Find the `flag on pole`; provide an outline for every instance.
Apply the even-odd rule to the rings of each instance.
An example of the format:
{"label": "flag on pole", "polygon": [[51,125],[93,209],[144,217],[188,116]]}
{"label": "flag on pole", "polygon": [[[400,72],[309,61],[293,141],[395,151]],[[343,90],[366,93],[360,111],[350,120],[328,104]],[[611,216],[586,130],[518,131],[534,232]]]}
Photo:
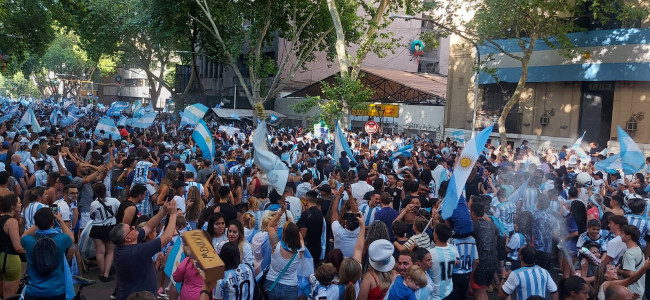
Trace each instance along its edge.
{"label": "flag on pole", "polygon": [[[342,152],[345,151],[349,160],[356,163],[356,161],[348,143],[341,129],[338,121],[336,121],[335,130],[335,135],[334,148],[333,159],[338,162]],[[294,145],[295,148],[298,145]]]}
{"label": "flag on pole", "polygon": [[38,133],[42,131],[42,130],[41,126],[40,126],[32,108],[30,106],[21,119],[19,124],[18,127],[21,127],[29,125],[31,126],[32,132]]}
{"label": "flag on pole", "polygon": [[123,127],[127,125],[127,120],[126,116],[122,116],[117,123],[117,126],[123,126]]}
{"label": "flag on pole", "polygon": [[454,131],[452,134],[452,138],[457,141],[464,143],[465,143],[464,132],[461,130],[457,130],[459,131]]}
{"label": "flag on pole", "polygon": [[601,161],[595,163],[595,169],[598,170],[602,170],[610,174],[613,174],[618,173],[618,170],[623,169],[623,166],[620,154],[615,154]]}
{"label": "flag on pole", "polygon": [[95,129],[94,134],[99,135],[101,135],[101,130],[105,131],[101,138],[110,138],[113,140],[119,140],[120,138],[119,130],[118,130],[113,121],[113,120],[107,117],[104,117],[99,120]]}
{"label": "flag on pole", "polygon": [[157,112],[151,112],[153,113],[144,114],[140,117],[136,119],[132,119],[131,126],[134,127],[143,129],[146,128],[151,127],[157,115]]}
{"label": "flag on pole", "polygon": [[182,238],[177,238],[174,242],[172,249],[169,253],[167,260],[164,267],[164,272],[170,280],[175,286],[177,291],[181,291],[182,286],[182,282],[178,283],[174,281],[172,275],[176,270],[182,261],[185,257],[185,253],[182,249]]}
{"label": "flag on pole", "polygon": [[457,205],[460,198],[468,177],[488,139],[493,127],[492,125],[483,130],[467,142],[454,167],[447,191],[442,203],[442,211],[441,216],[445,219],[450,218]]}
{"label": "flag on pole", "polygon": [[645,162],[645,158],[642,152],[638,146],[630,136],[619,126],[617,126],[618,132],[618,138],[621,150],[620,154],[622,162],[622,168],[625,174],[634,174],[643,168]]}
{"label": "flag on pole", "polygon": [[607,146],[606,148],[602,150],[597,154],[600,155],[607,157],[608,153],[609,155],[609,150]]}
{"label": "flag on pole", "polygon": [[581,137],[577,139],[575,143],[572,145],[571,150],[574,150],[578,156],[582,164],[583,163],[589,163],[591,160],[590,156],[585,152],[581,146],[582,141],[586,133],[586,130]]}
{"label": "flag on pole", "polygon": [[194,126],[199,123],[199,120],[203,118],[207,112],[209,108],[202,104],[198,103],[186,107],[183,112],[181,121],[181,125],[190,125]]}
{"label": "flag on pole", "polygon": [[215,152],[215,147],[212,135],[203,119],[201,119],[195,128],[194,132],[193,132],[192,136],[197,146],[202,150],[203,158],[208,159],[212,162]]}
{"label": "flag on pole", "polygon": [[139,117],[143,115],[145,113],[142,107],[142,103],[138,100],[134,105],[132,109],[133,115],[133,117]]}
{"label": "flag on pole", "polygon": [[271,113],[270,117],[270,121],[272,122],[276,122],[278,119],[278,118],[275,114]]}
{"label": "flag on pole", "polygon": [[279,194],[283,193],[286,186],[289,171],[288,167],[284,164],[280,158],[267,149],[266,134],[267,136],[266,122],[262,121],[254,132],[253,139],[253,146],[255,150],[254,159],[254,163],[266,174],[269,185],[273,187]]}
{"label": "flag on pole", "polygon": [[150,104],[143,109],[143,113],[147,113],[154,112],[154,108],[153,108],[152,104]]}
{"label": "flag on pole", "polygon": [[119,101],[117,102],[113,102],[109,108],[106,112],[107,116],[119,116],[121,112],[129,108],[130,106],[128,103]]}
{"label": "flag on pole", "polygon": [[394,159],[400,156],[410,156],[412,152],[413,148],[413,142],[411,142],[411,143],[405,146],[400,148],[394,152],[392,153],[391,158]]}

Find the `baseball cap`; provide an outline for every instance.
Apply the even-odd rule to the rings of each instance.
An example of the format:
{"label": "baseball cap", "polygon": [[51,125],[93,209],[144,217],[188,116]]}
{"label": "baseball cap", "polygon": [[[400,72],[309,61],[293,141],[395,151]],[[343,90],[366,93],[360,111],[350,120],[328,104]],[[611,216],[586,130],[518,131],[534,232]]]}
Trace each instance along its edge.
{"label": "baseball cap", "polygon": [[9,148],[11,145],[12,144],[8,141],[3,141],[2,143],[2,147],[5,148]]}
{"label": "baseball cap", "polygon": [[394,246],[387,240],[383,239],[379,239],[371,243],[368,248],[369,260],[370,265],[376,270],[380,272],[387,272],[393,269],[395,263],[395,259],[393,255],[394,251]]}

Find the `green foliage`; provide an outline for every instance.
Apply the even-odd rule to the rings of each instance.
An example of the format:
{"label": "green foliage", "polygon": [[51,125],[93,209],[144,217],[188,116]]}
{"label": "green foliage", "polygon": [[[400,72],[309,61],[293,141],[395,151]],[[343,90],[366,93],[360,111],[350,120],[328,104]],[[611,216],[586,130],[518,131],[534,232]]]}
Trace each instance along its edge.
{"label": "green foliage", "polygon": [[22,95],[29,95],[37,97],[40,93],[34,82],[25,77],[22,72],[16,72],[18,73],[8,76],[4,76],[0,75],[0,95],[12,97],[16,98]]}
{"label": "green foliage", "polygon": [[61,33],[57,34],[47,51],[44,55],[42,59],[45,68],[56,73],[64,77],[68,77],[78,79],[87,79],[86,76],[90,75],[90,70],[95,64],[90,60],[88,58],[85,52],[79,47],[79,38],[71,32],[66,33]]}
{"label": "green foliage", "polygon": [[361,109],[372,96],[375,92],[362,84],[360,79],[353,80],[348,76],[344,76],[336,75],[336,84],[329,84],[325,82],[321,82],[323,98],[319,96],[309,97],[305,100],[300,102],[293,106],[294,111],[298,113],[308,113],[313,107],[318,107],[319,111],[313,119],[314,121],[323,120],[330,128],[334,128],[335,120],[342,118],[346,113],[344,104],[347,104],[348,109]]}

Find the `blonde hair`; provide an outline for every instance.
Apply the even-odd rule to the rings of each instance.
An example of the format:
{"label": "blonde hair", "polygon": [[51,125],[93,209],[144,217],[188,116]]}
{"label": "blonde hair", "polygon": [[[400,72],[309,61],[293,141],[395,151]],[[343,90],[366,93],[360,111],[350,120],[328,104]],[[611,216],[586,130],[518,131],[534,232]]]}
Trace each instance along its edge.
{"label": "blonde hair", "polygon": [[415,284],[421,288],[425,287],[428,283],[427,279],[426,274],[419,266],[413,265],[406,271],[406,277],[410,278]]}
{"label": "blonde hair", "polygon": [[243,226],[249,229],[251,229],[255,228],[256,220],[254,215],[248,212],[246,212],[243,216],[242,218],[243,222]]}
{"label": "blonde hair", "polygon": [[278,212],[273,212],[262,218],[261,229],[263,231],[268,231],[267,228],[272,219],[273,219]]}
{"label": "blonde hair", "polygon": [[377,275],[377,280],[378,284],[382,291],[383,290],[387,290],[390,286],[392,284],[393,280],[392,273],[393,275],[393,270],[391,270],[387,272],[382,272],[375,270],[370,264],[367,269]]}
{"label": "blonde hair", "polygon": [[251,211],[258,211],[259,209],[259,200],[257,197],[253,196],[252,196],[248,198],[248,209]]}

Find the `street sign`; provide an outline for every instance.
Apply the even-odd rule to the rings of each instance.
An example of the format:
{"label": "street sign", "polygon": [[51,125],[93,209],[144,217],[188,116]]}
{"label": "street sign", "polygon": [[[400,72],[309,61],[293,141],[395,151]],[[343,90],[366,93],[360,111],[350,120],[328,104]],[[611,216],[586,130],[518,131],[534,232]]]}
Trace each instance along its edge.
{"label": "street sign", "polygon": [[377,132],[379,128],[378,124],[374,121],[373,120],[369,120],[365,125],[365,131],[369,134],[373,134]]}
{"label": "street sign", "polygon": [[395,118],[399,117],[399,105],[393,104],[369,104],[360,108],[351,110],[351,114],[355,116],[365,116],[386,118],[390,117],[391,118]]}

